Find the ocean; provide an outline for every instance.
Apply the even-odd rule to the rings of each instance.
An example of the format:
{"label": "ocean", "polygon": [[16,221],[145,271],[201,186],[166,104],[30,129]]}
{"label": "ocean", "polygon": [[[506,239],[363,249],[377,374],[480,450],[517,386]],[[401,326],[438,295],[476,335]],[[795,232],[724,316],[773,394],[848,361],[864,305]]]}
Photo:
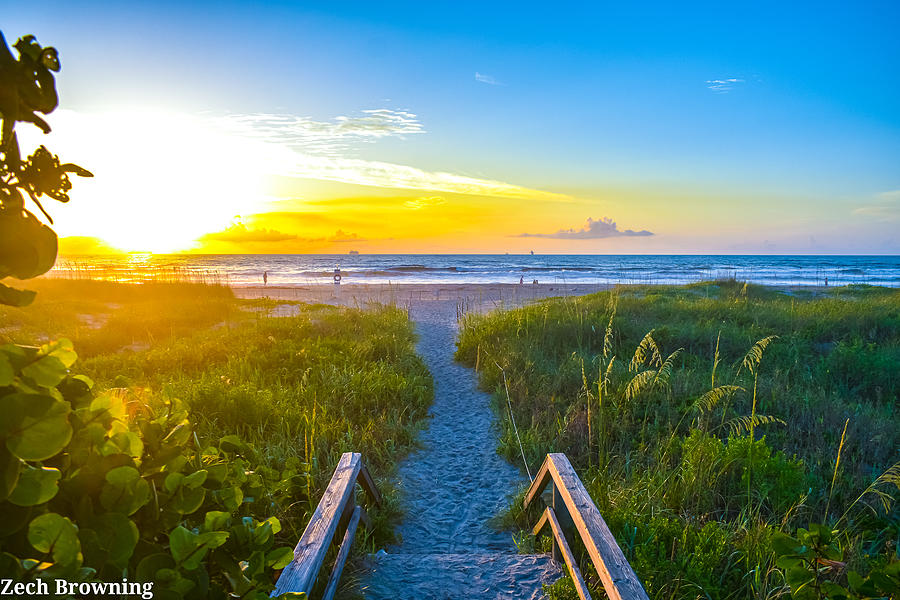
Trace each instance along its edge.
{"label": "ocean", "polygon": [[266,272],[269,286],[302,286],[331,283],[335,267],[340,268],[343,283],[370,284],[440,283],[445,284],[530,282],[566,284],[679,284],[726,278],[768,285],[826,285],[866,284],[891,287],[900,287],[900,256],[646,255],[277,255],[265,254],[243,255],[187,255],[130,254],[122,256],[104,256],[60,258],[50,276],[105,279],[132,282],[173,279],[206,281],[236,286],[261,285]]}

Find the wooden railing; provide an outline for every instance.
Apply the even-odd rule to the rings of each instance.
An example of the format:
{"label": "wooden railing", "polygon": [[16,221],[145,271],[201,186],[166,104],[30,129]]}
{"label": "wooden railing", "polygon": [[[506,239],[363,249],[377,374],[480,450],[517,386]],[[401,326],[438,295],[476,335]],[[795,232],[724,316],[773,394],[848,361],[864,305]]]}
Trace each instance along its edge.
{"label": "wooden railing", "polygon": [[272,597],[289,592],[303,592],[310,595],[329,548],[336,540],[336,534],[342,531],[343,535],[334,565],[323,595],[323,600],[331,600],[336,593],[340,577],[349,554],[357,527],[361,520],[369,528],[370,523],[364,508],[355,504],[356,484],[359,483],[371,502],[377,505],[381,505],[381,497],[359,453],[344,453],[324,494],[294,550],[294,560],[281,572]]}
{"label": "wooden railing", "polygon": [[649,600],[644,589],[566,456],[559,452],[548,455],[528,490],[524,502],[525,509],[537,498],[541,497],[548,484],[552,484],[552,498],[533,531],[536,536],[549,524],[553,535],[553,555],[556,560],[564,560],[581,600],[590,600],[591,597],[566,538],[566,532],[577,532],[600,578],[606,593],[611,600]]}

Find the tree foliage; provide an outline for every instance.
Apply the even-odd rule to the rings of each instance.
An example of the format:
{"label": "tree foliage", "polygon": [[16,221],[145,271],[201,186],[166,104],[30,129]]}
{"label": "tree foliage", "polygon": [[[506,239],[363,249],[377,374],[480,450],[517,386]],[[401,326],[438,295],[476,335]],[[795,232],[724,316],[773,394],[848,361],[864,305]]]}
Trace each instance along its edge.
{"label": "tree foliage", "polygon": [[[26,208],[26,196],[51,225],[52,219],[40,200],[45,196],[61,202],[68,202],[71,187],[70,172],[86,178],[93,175],[85,169],[70,163],[61,163],[59,158],[42,145],[26,158],[22,158],[15,128],[18,122],[31,123],[47,134],[51,128],[40,115],[47,115],[57,107],[58,101],[54,73],[60,70],[58,51],[52,47],[42,47],[32,35],[22,37],[13,46],[19,56],[15,58],[0,31],[0,115],[2,119],[2,136],[0,140],[0,279],[11,277],[22,280],[36,277],[52,269],[57,255],[58,246],[56,233]],[[23,306],[33,301],[35,293],[0,284],[0,304]]]}

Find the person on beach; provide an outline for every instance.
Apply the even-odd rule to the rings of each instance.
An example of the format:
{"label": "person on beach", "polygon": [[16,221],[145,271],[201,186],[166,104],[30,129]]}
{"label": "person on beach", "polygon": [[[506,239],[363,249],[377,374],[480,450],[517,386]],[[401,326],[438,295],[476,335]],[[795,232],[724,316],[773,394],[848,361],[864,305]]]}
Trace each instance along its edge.
{"label": "person on beach", "polygon": [[266,284],[267,286],[267,282],[268,276],[267,271],[264,271],[263,276],[264,287]]}
{"label": "person on beach", "polygon": [[520,276],[520,280],[519,284],[522,285],[524,282],[524,276]]}

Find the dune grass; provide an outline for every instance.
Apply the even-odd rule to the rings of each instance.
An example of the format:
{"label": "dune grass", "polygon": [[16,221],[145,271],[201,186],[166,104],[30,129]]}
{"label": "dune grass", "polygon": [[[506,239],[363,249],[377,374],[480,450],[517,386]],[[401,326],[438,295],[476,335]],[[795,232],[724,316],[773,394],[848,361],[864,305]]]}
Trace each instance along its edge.
{"label": "dune grass", "polygon": [[[565,452],[571,459],[652,598],[774,598],[789,592],[782,572],[774,563],[772,535],[820,521],[838,529],[847,567],[864,573],[895,555],[900,519],[895,507],[884,512],[875,493],[856,499],[899,458],[900,422],[895,418],[900,388],[900,291],[855,286],[822,293],[792,294],[726,280],[680,287],[631,287],[584,297],[548,300],[519,309],[465,317],[456,357],[479,371],[483,386],[496,392],[499,410],[506,414],[505,372],[514,415],[532,473],[547,452]],[[500,451],[512,462],[521,464],[520,448],[506,417]],[[511,515],[524,529],[534,521],[513,506]],[[568,597],[564,581],[549,591],[552,597]],[[826,575],[842,582],[847,569],[835,569]],[[880,479],[878,491],[890,493],[891,482]]]}
{"label": "dune grass", "polygon": [[[391,537],[390,521],[397,516],[397,495],[389,478],[397,461],[411,446],[433,396],[431,377],[414,351],[414,335],[405,311],[381,305],[364,309],[236,299],[229,288],[188,282],[162,282],[133,285],[88,280],[36,280],[31,287],[39,291],[35,305],[22,309],[0,307],[0,341],[31,344],[65,336],[73,341],[80,358],[72,370],[94,379],[98,390],[122,388],[153,403],[178,398],[187,405],[192,424],[201,445],[231,433],[254,446],[262,467],[284,470],[286,464],[302,466],[306,490],[277,511],[285,543],[295,543],[329,480],[342,451],[361,451],[387,499],[387,508],[376,515],[373,543],[383,543]],[[295,316],[269,318],[276,305]]]}
{"label": "dune grass", "polygon": [[114,352],[127,348],[139,348],[208,327],[239,316],[241,307],[228,287],[182,282],[165,282],[130,285],[104,281],[48,279],[42,278],[28,282],[28,288],[38,292],[35,303],[23,308],[0,306],[0,342],[27,344],[65,337],[74,341],[81,358]]}

